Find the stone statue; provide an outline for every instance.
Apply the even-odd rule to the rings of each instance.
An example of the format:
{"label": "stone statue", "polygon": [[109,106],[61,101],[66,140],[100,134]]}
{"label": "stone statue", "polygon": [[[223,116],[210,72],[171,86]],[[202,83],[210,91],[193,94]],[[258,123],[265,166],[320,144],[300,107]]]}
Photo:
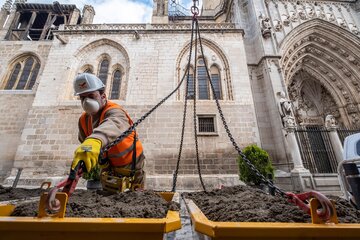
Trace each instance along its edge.
{"label": "stone statue", "polygon": [[261,31],[264,38],[267,38],[271,36],[271,27],[270,18],[266,17],[264,19],[261,15],[260,19],[261,17]]}
{"label": "stone statue", "polygon": [[305,9],[299,9],[298,14],[301,20],[306,20],[307,18],[306,14],[304,10]]}
{"label": "stone statue", "polygon": [[290,16],[289,16],[291,21],[294,22],[296,22],[298,20],[297,15],[295,11],[290,11]]}
{"label": "stone statue", "polygon": [[334,116],[332,115],[327,115],[325,118],[325,127],[328,128],[332,128],[336,127],[336,120]]}
{"label": "stone statue", "polygon": [[281,31],[283,28],[282,22],[280,20],[276,20],[275,19],[274,24],[275,31]]}
{"label": "stone statue", "polygon": [[296,127],[296,125],[294,117],[290,116],[285,116],[283,119],[283,126],[286,128],[292,128]]}
{"label": "stone statue", "polygon": [[340,27],[345,28],[347,28],[347,25],[344,19],[340,18],[337,18],[337,21]]}
{"label": "stone statue", "polygon": [[308,8],[308,11],[307,12],[309,17],[312,18],[315,16],[315,12],[314,12],[313,8]]}
{"label": "stone statue", "polygon": [[356,25],[354,24],[350,24],[349,23],[350,27],[351,33],[352,31],[355,35],[359,35],[359,31]]}
{"label": "stone statue", "polygon": [[290,16],[285,14],[282,15],[283,25],[285,26],[289,26],[290,24]]}
{"label": "stone statue", "polygon": [[280,98],[279,101],[278,108],[279,106],[279,112],[282,119],[283,125],[285,127],[294,127],[295,125],[295,120],[292,113],[292,102],[285,96],[285,92],[282,91],[278,93]]}
{"label": "stone statue", "polygon": [[280,99],[279,100],[279,109],[281,117],[290,116],[292,115],[292,102],[288,99],[286,97],[284,92],[283,91],[279,92],[279,94]]}

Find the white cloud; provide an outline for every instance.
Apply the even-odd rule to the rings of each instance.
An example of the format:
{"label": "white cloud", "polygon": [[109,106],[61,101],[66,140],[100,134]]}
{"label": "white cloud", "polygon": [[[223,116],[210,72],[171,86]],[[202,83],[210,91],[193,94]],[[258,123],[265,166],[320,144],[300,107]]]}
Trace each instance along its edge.
{"label": "white cloud", "polygon": [[[75,4],[81,11],[84,5],[91,5],[94,7],[95,11],[94,23],[150,23],[152,14],[152,0],[57,0],[62,4]],[[180,0],[179,3],[183,6],[189,9],[193,4],[193,0]],[[56,0],[28,0],[27,2],[52,4]],[[199,0],[200,4],[199,9],[201,9],[201,4],[202,0]]]}

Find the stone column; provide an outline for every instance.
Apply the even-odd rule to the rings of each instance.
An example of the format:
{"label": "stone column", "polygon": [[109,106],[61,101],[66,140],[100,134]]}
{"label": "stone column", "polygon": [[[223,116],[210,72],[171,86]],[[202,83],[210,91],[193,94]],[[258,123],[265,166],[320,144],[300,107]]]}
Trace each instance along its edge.
{"label": "stone column", "polygon": [[4,27],[1,29],[0,30],[0,39],[3,40],[7,36],[9,29],[11,29],[13,26],[13,22],[18,20],[17,19],[19,18],[20,14],[21,13],[17,13],[15,10],[11,10]]}
{"label": "stone column", "polygon": [[169,23],[168,16],[168,0],[153,0],[153,11],[151,23],[154,24],[167,24]]}
{"label": "stone column", "polygon": [[1,6],[0,15],[0,30],[2,30],[6,21],[7,18],[10,13],[11,5],[12,5],[12,1],[10,0],[6,0],[6,1],[2,7]]}
{"label": "stone column", "polygon": [[83,14],[81,24],[91,24],[93,23],[93,19],[95,15],[95,11],[93,7],[90,5],[85,5],[83,9]]}
{"label": "stone column", "polygon": [[301,156],[300,149],[297,142],[295,133],[296,125],[293,116],[285,116],[283,119],[284,128],[286,132],[285,138],[287,145],[287,150],[291,157],[294,167],[291,171],[291,177],[293,185],[294,191],[306,191],[315,189],[315,183],[313,179],[312,175],[309,170],[304,167]]}
{"label": "stone column", "polygon": [[333,115],[327,115],[325,119],[325,126],[328,131],[329,129],[329,135],[331,144],[337,161],[339,164],[343,159],[343,147],[339,137],[337,131],[338,126],[336,125],[336,121]]}
{"label": "stone column", "polygon": [[[11,0],[6,0],[4,4],[1,8],[0,13],[0,30],[1,30],[5,27],[4,25],[7,19],[10,14],[10,13],[12,2]],[[2,37],[1,40],[3,39]]]}
{"label": "stone column", "polygon": [[80,18],[80,13],[79,9],[75,8],[72,13],[71,16],[71,18],[69,20],[69,25],[76,25],[78,22],[79,16]]}

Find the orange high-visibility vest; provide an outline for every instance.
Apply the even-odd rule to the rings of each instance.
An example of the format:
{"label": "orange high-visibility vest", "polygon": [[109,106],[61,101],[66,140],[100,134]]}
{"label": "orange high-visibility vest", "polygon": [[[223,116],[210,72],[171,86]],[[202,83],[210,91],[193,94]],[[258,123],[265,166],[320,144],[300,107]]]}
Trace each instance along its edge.
{"label": "orange high-visibility vest", "polygon": [[[107,157],[110,161],[110,165],[116,167],[127,165],[131,163],[133,159],[134,139],[135,135],[137,138],[137,134],[134,130],[117,144],[109,149],[109,150],[104,157]],[[91,135],[93,131],[92,124],[92,119],[91,115],[87,116],[85,112],[80,116],[80,124],[86,136],[87,137]],[[123,111],[128,119],[129,124],[132,126],[133,122],[130,117],[127,113],[122,107],[117,104],[107,100],[107,103],[102,111],[99,121],[99,126],[103,122],[105,114],[109,109],[117,108]],[[137,160],[142,153],[143,149],[141,142],[138,139],[136,142],[136,158]]]}

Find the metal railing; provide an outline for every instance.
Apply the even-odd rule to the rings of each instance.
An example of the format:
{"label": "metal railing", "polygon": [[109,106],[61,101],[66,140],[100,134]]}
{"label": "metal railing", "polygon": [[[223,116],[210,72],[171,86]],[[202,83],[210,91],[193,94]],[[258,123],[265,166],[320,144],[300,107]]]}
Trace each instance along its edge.
{"label": "metal railing", "polygon": [[344,141],[346,137],[351,135],[353,134],[360,133],[360,129],[347,129],[343,128],[341,129],[337,129],[337,132],[339,137],[342,144],[344,144]]}
{"label": "metal railing", "polygon": [[329,135],[329,131],[323,127],[319,126],[300,126],[295,131],[303,162],[305,168],[309,169],[311,173],[337,173],[337,161],[331,144]]}

